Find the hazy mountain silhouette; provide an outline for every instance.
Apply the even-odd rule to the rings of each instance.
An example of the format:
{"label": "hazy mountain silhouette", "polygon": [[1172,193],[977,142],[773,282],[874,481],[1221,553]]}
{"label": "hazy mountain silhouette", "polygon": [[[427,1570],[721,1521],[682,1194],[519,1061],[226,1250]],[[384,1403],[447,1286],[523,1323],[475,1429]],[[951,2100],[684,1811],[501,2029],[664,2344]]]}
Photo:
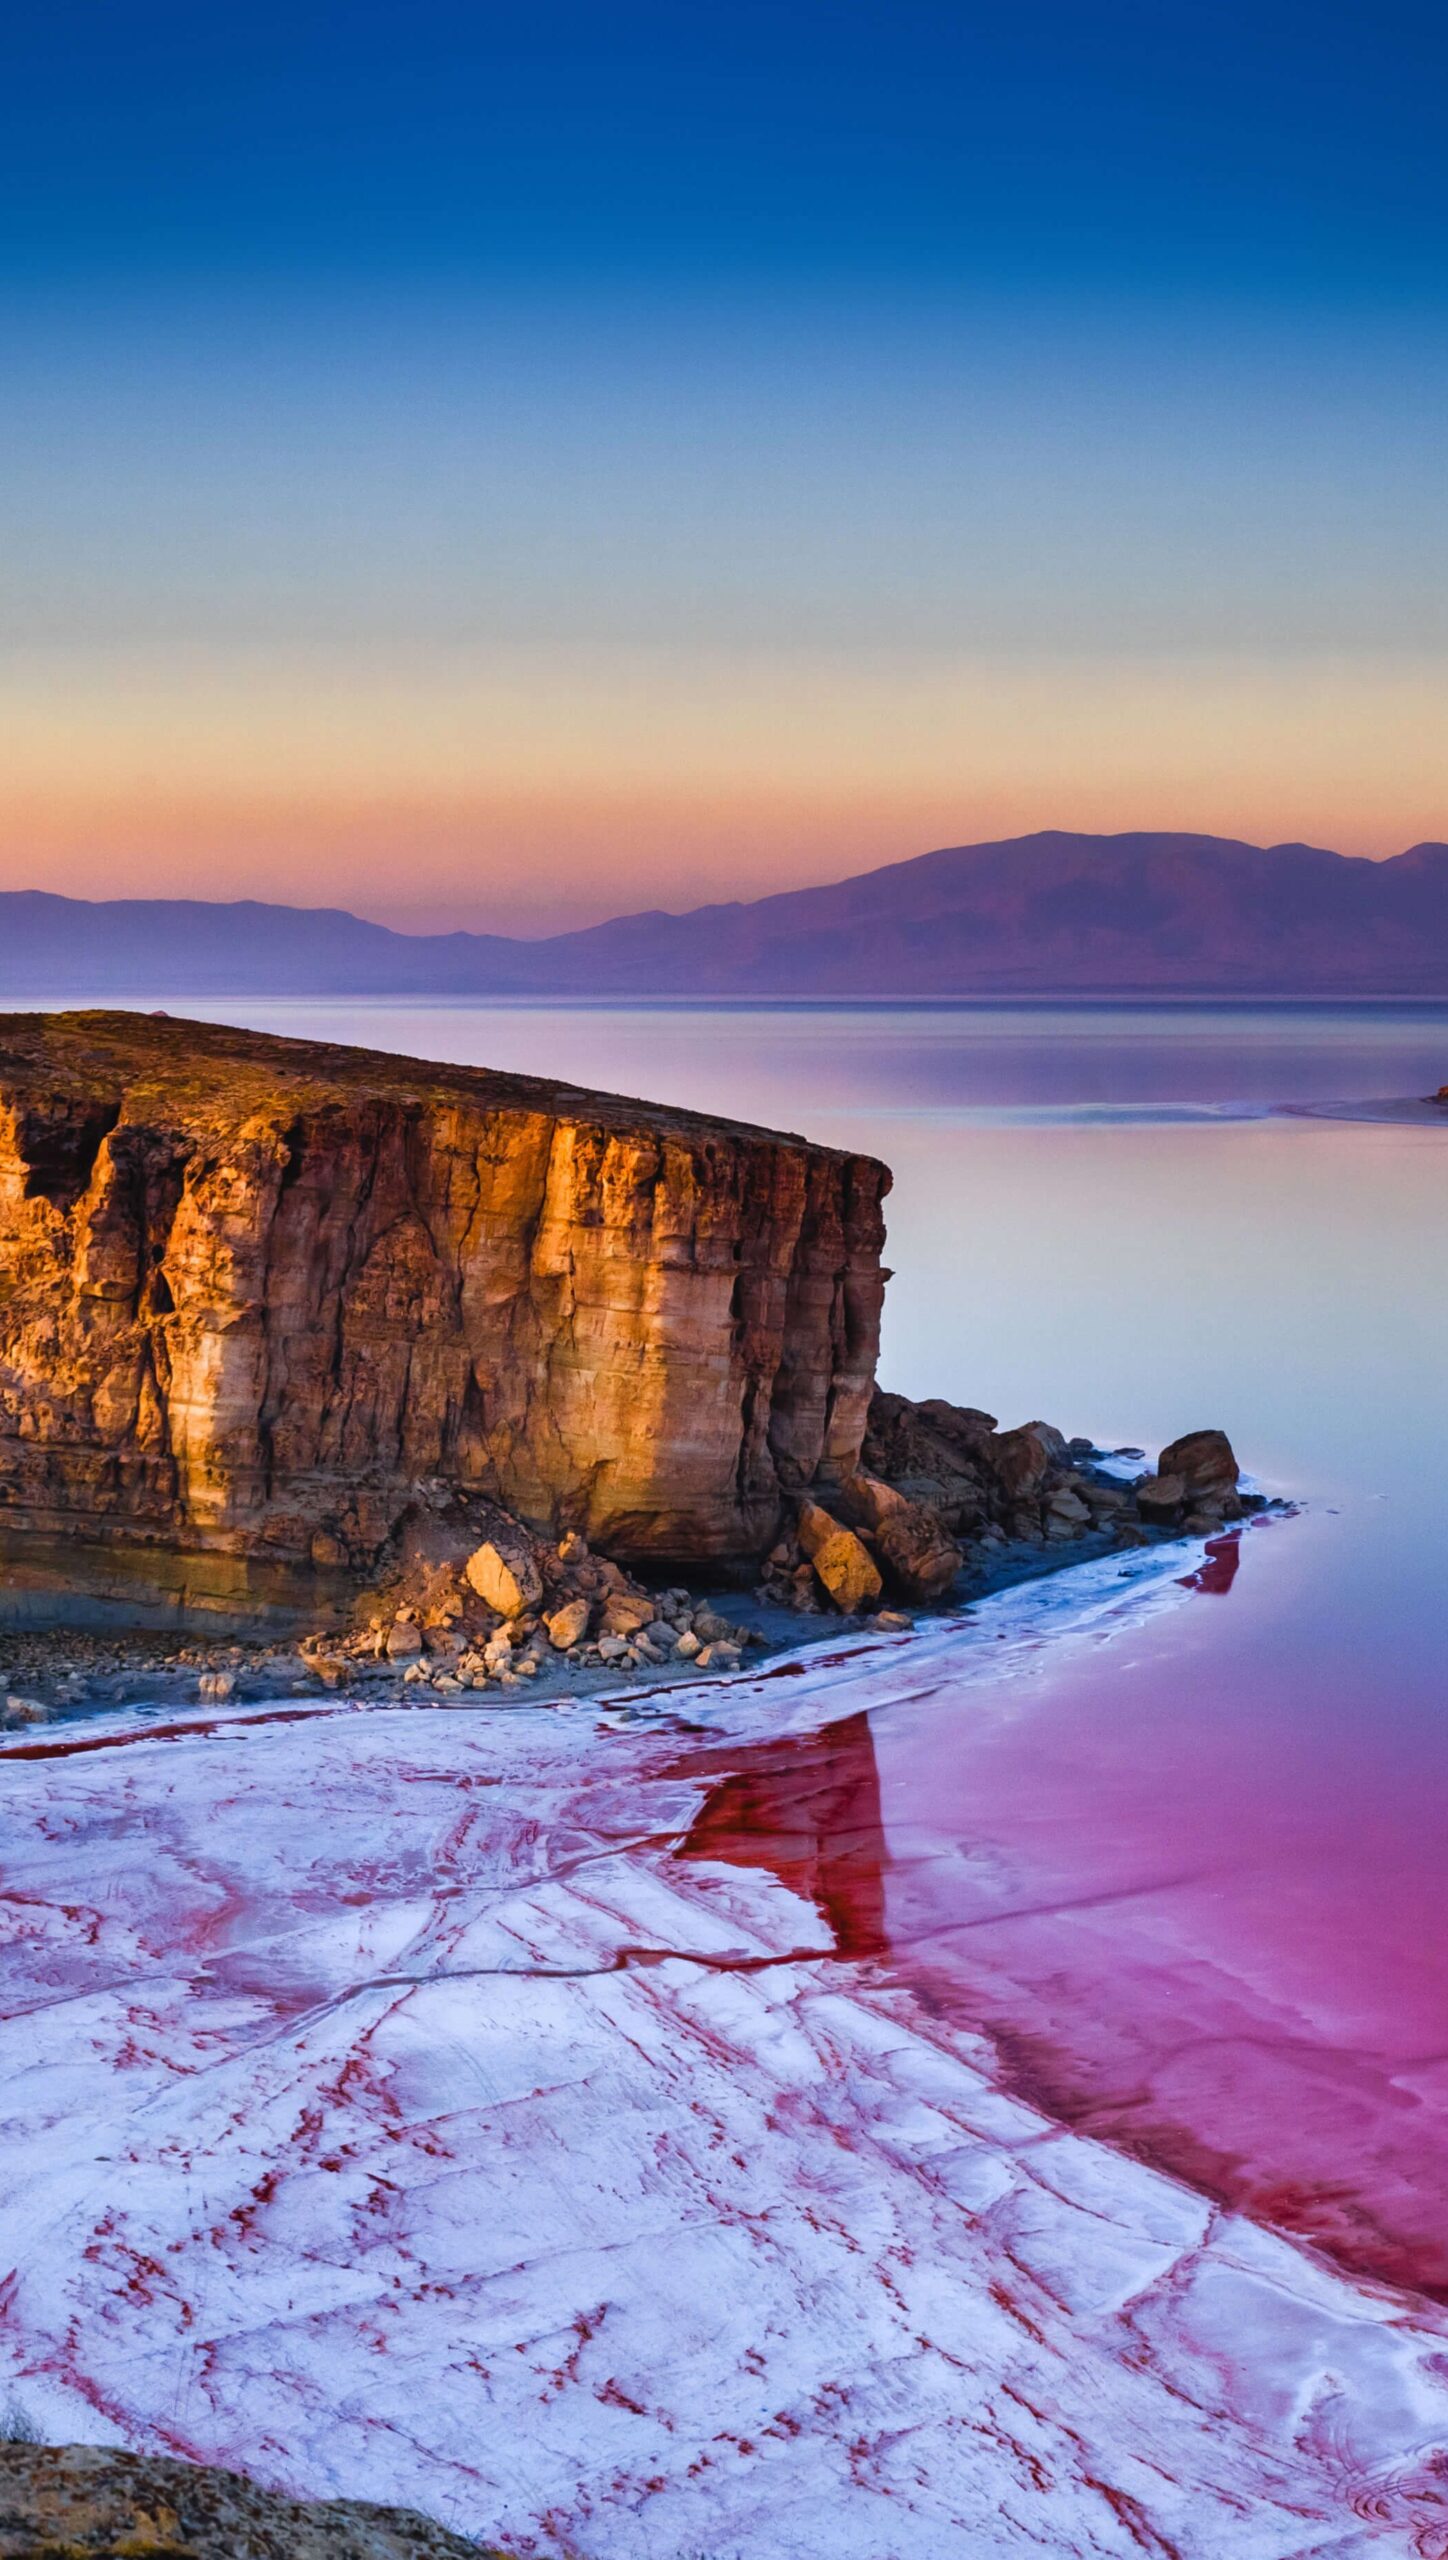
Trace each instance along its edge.
{"label": "hazy mountain silhouette", "polygon": [[1428,842],[1381,864],[1295,843],[1266,849],[1212,836],[1145,833],[1099,836],[1050,831],[1000,842],[942,849],[834,884],[671,915],[656,910],[538,941],[469,934],[405,936],[338,910],[166,900],[76,901],[38,892],[0,893],[0,997],[261,995],[898,996],[1070,992],[1448,992],[1448,845]]}

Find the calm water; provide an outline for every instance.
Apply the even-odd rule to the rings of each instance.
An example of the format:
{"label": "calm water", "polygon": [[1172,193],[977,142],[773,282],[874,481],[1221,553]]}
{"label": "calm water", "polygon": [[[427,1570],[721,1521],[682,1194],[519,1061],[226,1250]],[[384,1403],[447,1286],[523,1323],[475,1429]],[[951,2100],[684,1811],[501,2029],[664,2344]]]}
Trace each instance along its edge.
{"label": "calm water", "polygon": [[1441,1344],[1448,1249],[1448,1129],[1270,1117],[1271,1103],[1420,1093],[1448,1079],[1448,1007],[994,1007],[912,1012],[575,1011],[235,1005],[204,1010],[266,1027],[538,1071],[756,1118],[883,1154],[895,1169],[883,1382],[1148,1446],[1203,1423],[1226,1425],[1245,1464],[1305,1507],[1221,1554],[1192,1604],[1097,1653],[1061,1655],[1025,1685],[852,1721],[822,1744],[769,1756],[709,1813],[714,1845],[767,1828],[777,1798],[812,1830],[826,1903],[844,1940],[888,1951],[940,2003],[997,2031],[1021,2078],[1063,2112],[1307,2233],[1365,2269],[1448,2292],[1448,1369]]}

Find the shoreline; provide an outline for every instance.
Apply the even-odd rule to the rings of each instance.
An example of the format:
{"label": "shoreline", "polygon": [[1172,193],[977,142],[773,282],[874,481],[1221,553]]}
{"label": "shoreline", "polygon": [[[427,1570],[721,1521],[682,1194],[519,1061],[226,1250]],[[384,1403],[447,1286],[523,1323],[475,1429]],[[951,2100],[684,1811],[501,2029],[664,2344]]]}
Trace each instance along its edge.
{"label": "shoreline", "polygon": [[[341,1696],[378,1709],[409,1704],[464,1708],[505,1705],[494,1693],[443,1694],[401,1662],[366,1664],[364,1678],[326,1678],[295,1642],[201,1637],[139,1630],[44,1627],[0,1622],[0,1748],[5,1733],[129,1706],[167,1709]],[[959,1619],[984,1601],[1117,1554],[1202,1543],[1163,1533],[1145,1549],[1121,1550],[1106,1531],[1048,1546],[1007,1541],[986,1571],[961,1577],[961,1586],[936,1602],[890,1612],[911,1629]],[[750,1637],[737,1677],[786,1657],[869,1634],[869,1624],[840,1615],[805,1618],[731,1587],[703,1583],[691,1598]],[[611,1665],[589,1667],[556,1653],[509,1706],[583,1706],[616,1692],[621,1674]],[[692,1688],[720,1675],[677,1662],[632,1668],[624,1675],[641,1692]],[[220,1690],[201,1685],[228,1681]]]}
{"label": "shoreline", "polygon": [[[1095,1630],[1103,1618],[1137,1619],[1143,1609],[1167,1605],[1219,1542],[1217,1534],[1164,1537],[1126,1553],[1098,1540],[1080,1542],[1088,1550],[1006,1559],[990,1585],[915,1613],[908,1628],[882,1631],[845,1619],[792,1622],[769,1650],[730,1668],[699,1671],[692,1663],[590,1673],[573,1685],[531,1683],[525,1693],[507,1700],[493,1693],[447,1697],[396,1680],[385,1695],[344,1685],[329,1687],[314,1678],[215,1699],[191,1694],[157,1694],[153,1683],[142,1697],[101,1693],[59,1708],[37,1729],[21,1724],[0,1730],[0,1766],[106,1745],[116,1737],[107,1719],[137,1711],[179,1717],[177,1733],[330,1714],[365,1717],[401,1714],[496,1717],[506,1733],[528,1724],[528,1708],[575,1709],[596,1720],[639,1717],[661,1699],[730,1721],[718,1739],[746,1747],[815,1730],[815,1708],[783,1703],[775,1682],[825,1674],[884,1654],[927,1672],[964,1632],[981,1638],[968,1668],[951,1652],[953,1667],[971,1687],[1013,1674],[1021,1657],[1048,1642]],[[1023,1604],[1019,1623],[999,1629],[993,1620],[1013,1598]],[[683,1729],[711,1734],[715,1727],[690,1720]],[[134,1728],[138,1740],[156,1732],[149,1721]],[[68,1739],[77,1722],[97,1731]],[[986,1642],[1005,1644],[1005,1653],[986,1652]],[[769,1684],[763,1699],[750,1696],[757,1684]]]}

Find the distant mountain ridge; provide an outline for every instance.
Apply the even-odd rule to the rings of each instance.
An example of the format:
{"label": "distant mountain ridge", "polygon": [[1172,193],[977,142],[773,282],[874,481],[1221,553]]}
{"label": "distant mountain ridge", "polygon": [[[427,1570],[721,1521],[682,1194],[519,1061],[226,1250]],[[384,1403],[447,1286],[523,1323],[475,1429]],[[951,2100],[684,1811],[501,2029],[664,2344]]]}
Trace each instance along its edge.
{"label": "distant mountain ridge", "polygon": [[1047,993],[1448,993],[1448,843],[1426,842],[1381,863],[1296,843],[1263,848],[1226,838],[1178,833],[1095,835],[1048,831],[1007,840],[941,849],[833,884],[675,914],[653,911],[536,941],[481,934],[404,935],[340,910],[173,900],[80,901],[37,891],[0,893],[0,998],[343,995],[634,997],[930,997]]}

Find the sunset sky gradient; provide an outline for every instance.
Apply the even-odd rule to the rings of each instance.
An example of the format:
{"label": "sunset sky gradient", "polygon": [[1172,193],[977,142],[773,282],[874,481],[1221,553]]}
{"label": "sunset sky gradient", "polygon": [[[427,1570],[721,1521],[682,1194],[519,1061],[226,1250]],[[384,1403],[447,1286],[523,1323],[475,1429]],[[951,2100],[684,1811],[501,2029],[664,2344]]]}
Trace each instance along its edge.
{"label": "sunset sky gradient", "polygon": [[2,604],[0,886],[338,902],[394,922],[528,930],[827,878],[939,844],[1052,826],[1188,828],[1386,853],[1448,830],[1448,22],[1438,6],[1047,5],[558,5],[141,6],[59,0],[10,29],[0,117]]}

